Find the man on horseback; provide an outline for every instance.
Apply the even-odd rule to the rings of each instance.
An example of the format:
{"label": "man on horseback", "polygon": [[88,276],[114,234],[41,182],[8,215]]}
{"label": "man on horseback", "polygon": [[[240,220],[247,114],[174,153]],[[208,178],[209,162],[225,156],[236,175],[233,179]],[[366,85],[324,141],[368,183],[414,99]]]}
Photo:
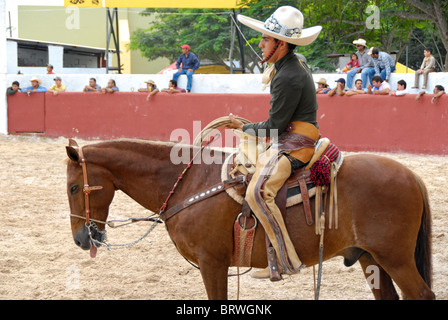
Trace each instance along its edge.
{"label": "man on horseback", "polygon": [[[271,147],[258,158],[256,170],[246,191],[246,201],[261,223],[276,253],[281,273],[290,274],[298,273],[302,265],[289,236],[280,210],[275,202],[276,195],[290,176],[293,170],[306,165],[310,160],[314,152],[314,147],[320,136],[316,116],[318,107],[313,79],[310,70],[304,62],[296,57],[294,50],[297,45],[303,46],[312,43],[323,29],[319,26],[303,29],[303,15],[298,9],[288,6],[284,6],[277,9],[264,23],[242,15],[237,16],[239,21],[252,29],[262,32],[262,39],[259,46],[262,51],[264,59],[262,63],[267,62],[272,64],[264,73],[263,79],[266,84],[270,83],[271,103],[269,118],[265,121],[256,123],[244,124],[230,115],[232,122],[230,127],[256,136],[267,137],[271,138]],[[256,278],[269,278],[269,268],[252,274]]]}

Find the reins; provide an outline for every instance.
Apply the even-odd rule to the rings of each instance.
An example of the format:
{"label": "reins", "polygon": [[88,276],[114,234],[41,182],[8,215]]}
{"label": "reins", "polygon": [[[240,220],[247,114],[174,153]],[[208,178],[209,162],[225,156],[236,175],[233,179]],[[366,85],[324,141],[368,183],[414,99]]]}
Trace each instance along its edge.
{"label": "reins", "polygon": [[[84,207],[85,216],[70,214],[71,217],[73,217],[86,220],[85,225],[87,227],[90,239],[93,245],[97,246],[105,246],[108,250],[122,248],[127,248],[132,246],[139,242],[149,235],[149,234],[157,225],[162,222],[160,215],[164,213],[166,209],[169,200],[173,194],[179,183],[183,178],[186,173],[191,167],[194,161],[203,150],[205,148],[211,144],[219,134],[214,135],[216,136],[211,136],[208,141],[202,142],[202,146],[195,154],[187,166],[180,175],[166,198],[159,211],[159,216],[156,218],[152,217],[155,215],[143,218],[131,218],[123,220],[117,220],[103,221],[91,218],[90,215],[90,192],[103,189],[103,186],[90,186],[88,180],[86,162],[82,149],[83,148],[78,148],[78,152],[80,157],[80,165],[82,169],[83,177],[83,190],[85,201]],[[113,228],[121,227],[133,223],[142,221],[153,221],[153,223],[146,233],[143,236],[132,242],[127,244],[120,244],[116,245],[106,242],[106,230],[102,231],[98,229],[96,223],[103,224]],[[97,233],[101,234],[101,240],[94,239],[92,235],[92,227]]]}

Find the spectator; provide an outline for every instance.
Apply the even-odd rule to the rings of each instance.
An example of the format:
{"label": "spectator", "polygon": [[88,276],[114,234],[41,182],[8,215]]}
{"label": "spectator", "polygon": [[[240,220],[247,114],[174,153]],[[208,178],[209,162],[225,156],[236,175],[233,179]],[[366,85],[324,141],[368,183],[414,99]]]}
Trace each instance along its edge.
{"label": "spectator", "polygon": [[415,79],[414,86],[411,88],[418,88],[419,86],[419,76],[423,74],[423,78],[424,78],[422,89],[426,89],[427,86],[428,74],[435,71],[435,65],[436,61],[429,48],[424,49],[424,54],[425,58],[424,58],[421,66],[420,69],[415,72]]}
{"label": "spectator", "polygon": [[363,88],[361,89],[365,89],[368,83],[367,79],[369,79],[370,83],[375,71],[374,70],[374,65],[373,60],[370,55],[368,55],[369,50],[366,46],[366,41],[363,39],[359,39],[352,42],[355,44],[357,49],[356,55],[358,55],[359,67],[351,69],[347,74],[347,88],[352,88],[352,82],[354,77],[357,73],[361,73],[361,76]]}
{"label": "spectator", "polygon": [[358,68],[360,67],[359,64],[358,55],[357,57],[356,53],[352,53],[350,57],[351,57],[351,59],[350,61],[342,70],[343,73],[347,73],[349,71],[354,68]]}
{"label": "spectator", "polygon": [[[445,91],[443,86],[441,85],[436,85],[433,91],[434,95],[431,100],[431,103],[434,104],[437,99],[441,97],[441,96],[445,94]],[[425,91],[421,91],[416,97],[417,102],[421,97],[422,96],[426,93]]]}
{"label": "spectator", "polygon": [[397,83],[397,91],[391,91],[390,90],[389,95],[394,96],[402,96],[409,93],[406,88],[407,87],[407,83],[403,80],[399,80]]}
{"label": "spectator", "polygon": [[[375,75],[372,79],[372,85],[369,84],[367,87],[367,93],[372,94],[382,95],[386,95],[389,94],[390,90],[390,86],[388,82],[382,79],[382,77]],[[372,86],[373,84],[373,88],[372,90]]]}
{"label": "spectator", "polygon": [[115,91],[119,91],[119,89],[116,85],[115,80],[111,79],[108,82],[107,87],[101,89],[103,93],[114,93]]}
{"label": "spectator", "polygon": [[321,78],[318,82],[315,82],[318,84],[318,88],[316,90],[316,94],[327,94],[331,89],[327,83],[325,78]]}
{"label": "spectator", "polygon": [[85,86],[83,91],[86,92],[97,92],[101,91],[101,86],[97,84],[96,83],[96,79],[94,78],[90,78],[89,80],[89,84]]}
{"label": "spectator", "polygon": [[46,68],[47,70],[47,74],[54,74],[53,69],[53,65],[49,64],[48,63]]}
{"label": "spectator", "polygon": [[15,94],[17,92],[21,92],[21,90],[20,85],[18,81],[13,81],[12,84],[12,86],[7,88],[7,92],[6,92],[8,96]]}
{"label": "spectator", "polygon": [[54,93],[54,95],[56,95],[60,92],[65,92],[66,88],[66,86],[62,84],[62,80],[61,77],[57,76],[54,79],[55,83],[54,85],[50,87],[48,91]]}
{"label": "spectator", "polygon": [[186,90],[181,88],[177,87],[177,81],[175,80],[170,80],[169,83],[169,88],[162,89],[162,92],[166,92],[171,94],[174,93],[186,93]]}
{"label": "spectator", "polygon": [[146,99],[148,101],[150,97],[158,93],[159,91],[159,90],[156,85],[154,81],[153,80],[149,80],[144,82],[147,84],[147,88],[142,88],[138,89],[138,92],[149,92],[149,93]]}
{"label": "spectator", "polygon": [[329,96],[333,96],[336,94],[341,96],[345,95],[347,89],[345,87],[345,79],[343,78],[339,78],[341,79],[336,80],[337,86],[329,91],[328,94]]}
{"label": "spectator", "polygon": [[191,92],[192,82],[192,77],[194,73],[199,67],[200,63],[197,57],[194,53],[190,52],[190,45],[186,44],[181,46],[182,52],[178,59],[176,63],[176,67],[179,71],[173,75],[173,80],[177,81],[179,76],[186,73],[187,79],[187,92]]}
{"label": "spectator", "polygon": [[349,88],[346,93],[347,96],[355,95],[360,94],[366,94],[367,90],[365,87],[363,90],[363,83],[361,79],[357,79],[355,82],[355,87],[356,88],[352,89]]}
{"label": "spectator", "polygon": [[395,71],[395,63],[391,56],[385,52],[381,52],[377,47],[374,47],[369,50],[369,55],[371,55],[373,59],[375,72],[375,75],[379,75],[385,81],[389,82],[390,78],[390,74]]}
{"label": "spectator", "polygon": [[41,87],[42,82],[39,78],[35,77],[33,77],[30,79],[31,85],[25,89],[27,94],[30,95],[31,92],[47,92],[47,88],[42,86]]}

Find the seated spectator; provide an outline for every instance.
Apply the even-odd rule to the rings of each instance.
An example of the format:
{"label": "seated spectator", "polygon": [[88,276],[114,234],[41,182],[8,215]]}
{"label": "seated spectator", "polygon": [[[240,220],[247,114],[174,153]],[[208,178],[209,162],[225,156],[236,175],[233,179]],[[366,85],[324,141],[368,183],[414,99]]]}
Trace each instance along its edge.
{"label": "seated spectator", "polygon": [[53,65],[49,64],[48,63],[46,68],[47,70],[47,74],[54,74],[53,69],[54,69]]}
{"label": "seated spectator", "polygon": [[368,54],[373,58],[374,65],[375,75],[381,76],[381,78],[385,81],[389,82],[390,78],[390,74],[395,71],[395,62],[390,55],[385,52],[381,52],[377,47],[372,47],[374,48],[371,48]]}
{"label": "seated spectator", "polygon": [[[445,91],[443,86],[441,85],[436,85],[433,91],[434,95],[431,100],[431,103],[434,104],[437,99],[441,97],[441,96],[445,94]],[[421,97],[422,96],[427,93],[425,91],[421,91],[416,97],[417,102]]]}
{"label": "seated spectator", "polygon": [[174,93],[186,93],[186,90],[178,87],[177,85],[177,81],[175,80],[170,80],[169,83],[169,88],[162,89],[162,92],[166,92],[171,94]]}
{"label": "seated spectator", "polygon": [[327,83],[325,78],[321,78],[316,84],[318,85],[318,88],[316,90],[316,94],[327,94],[331,89]]}
{"label": "seated spectator", "polygon": [[41,86],[42,82],[39,78],[35,77],[32,77],[30,81],[31,82],[31,86],[30,86],[25,89],[27,94],[30,95],[31,92],[35,93],[40,92],[47,92],[47,88]]}
{"label": "seated spectator", "polygon": [[343,73],[347,73],[349,71],[355,68],[359,68],[359,62],[358,57],[356,53],[352,53],[351,55],[351,59],[350,61],[342,70]]}
{"label": "seated spectator", "polygon": [[17,92],[21,92],[21,90],[20,85],[18,81],[13,81],[12,84],[12,86],[7,88],[7,92],[6,92],[8,96],[15,94]]}
{"label": "seated spectator", "polygon": [[97,83],[96,85],[96,79],[94,78],[90,78],[89,81],[89,85],[86,85],[84,89],[82,90],[85,92],[97,92],[101,91],[101,85],[100,87]]}
{"label": "seated spectator", "polygon": [[397,83],[397,91],[391,91],[390,90],[389,95],[394,96],[402,96],[409,93],[406,88],[407,87],[407,83],[403,80],[399,80]]}
{"label": "seated spectator", "polygon": [[367,93],[367,89],[365,87],[363,90],[363,83],[361,79],[357,79],[355,82],[355,88],[353,89],[348,89],[346,93],[347,96],[355,95],[360,94],[365,94]]}
{"label": "seated spectator", "polygon": [[108,82],[108,83],[107,87],[103,88],[102,87],[102,92],[105,93],[112,93],[116,91],[119,91],[119,89],[116,85],[115,80],[111,79]]}
{"label": "seated spectator", "polygon": [[435,65],[436,61],[429,48],[424,49],[424,54],[425,58],[424,58],[421,66],[420,69],[415,72],[415,80],[414,85],[412,88],[414,89],[419,87],[419,76],[423,74],[423,78],[424,78],[422,89],[426,89],[427,86],[428,74],[435,71]]}
{"label": "seated spectator", "polygon": [[345,81],[344,77],[339,79],[334,82],[337,82],[337,86],[329,91],[328,94],[329,96],[333,96],[336,94],[341,96],[345,95],[347,89],[345,87]]}
{"label": "seated spectator", "polygon": [[54,78],[55,84],[48,89],[49,92],[53,92],[55,96],[56,95],[60,92],[65,92],[66,88],[66,86],[62,84],[62,80],[61,77],[57,76]]}
{"label": "seated spectator", "polygon": [[390,86],[388,82],[384,81],[380,76],[377,75],[373,77],[372,78],[373,89],[370,83],[367,87],[367,93],[372,94],[386,95],[389,94],[390,90]]}
{"label": "seated spectator", "polygon": [[138,89],[138,92],[149,92],[149,93],[146,99],[148,101],[150,97],[158,93],[159,91],[159,90],[156,85],[154,81],[153,80],[149,80],[144,82],[147,84],[147,88],[142,88]]}

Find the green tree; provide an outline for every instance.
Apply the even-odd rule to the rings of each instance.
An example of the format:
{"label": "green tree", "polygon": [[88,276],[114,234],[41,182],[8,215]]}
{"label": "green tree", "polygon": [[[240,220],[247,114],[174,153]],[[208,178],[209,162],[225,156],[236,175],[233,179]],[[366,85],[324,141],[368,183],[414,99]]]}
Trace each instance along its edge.
{"label": "green tree", "polygon": [[130,46],[131,50],[140,50],[143,56],[151,60],[155,59],[162,56],[174,61],[178,58],[181,52],[179,48],[182,44],[188,43],[200,60],[205,59],[209,59],[220,64],[229,56],[230,38],[230,12],[223,12],[222,10],[202,9],[184,9],[180,10],[158,9],[146,9],[141,15],[154,15],[155,19],[147,29],[139,29],[132,34]]}

